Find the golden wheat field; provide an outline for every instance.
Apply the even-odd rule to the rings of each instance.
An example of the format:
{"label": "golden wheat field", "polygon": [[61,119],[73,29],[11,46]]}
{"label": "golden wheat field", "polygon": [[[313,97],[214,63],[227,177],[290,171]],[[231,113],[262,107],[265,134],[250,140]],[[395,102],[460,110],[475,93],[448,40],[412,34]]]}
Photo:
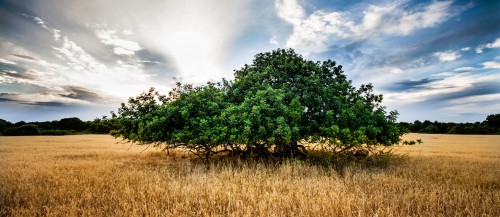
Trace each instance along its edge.
{"label": "golden wheat field", "polygon": [[144,151],[144,147],[121,143],[107,135],[99,135],[15,137],[0,137],[0,216],[500,216],[500,136],[475,136],[408,134],[407,139],[421,138],[425,144],[397,148],[397,153],[408,155],[403,160],[388,167],[365,169],[350,166],[341,174],[333,170],[294,161],[272,166],[259,163],[214,164],[208,172],[203,165],[190,160],[183,154],[173,154],[166,156],[163,152],[151,148]]}

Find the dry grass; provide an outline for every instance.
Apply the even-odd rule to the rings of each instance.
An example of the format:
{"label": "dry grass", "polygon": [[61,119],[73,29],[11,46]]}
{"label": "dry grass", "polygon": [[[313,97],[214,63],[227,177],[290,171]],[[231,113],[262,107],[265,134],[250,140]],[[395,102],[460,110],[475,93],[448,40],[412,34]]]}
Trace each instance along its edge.
{"label": "dry grass", "polygon": [[213,165],[211,171],[206,171],[204,166],[184,159],[182,154],[167,158],[163,153],[152,149],[142,152],[143,147],[118,144],[111,136],[97,135],[53,137],[0,137],[0,216],[249,216],[500,216],[500,136],[413,135],[407,138],[422,138],[425,144],[400,148],[398,152],[410,155],[405,162],[382,169],[364,169],[348,168],[344,174],[340,175],[334,171],[297,162],[291,162],[276,166],[266,166],[256,163]]}

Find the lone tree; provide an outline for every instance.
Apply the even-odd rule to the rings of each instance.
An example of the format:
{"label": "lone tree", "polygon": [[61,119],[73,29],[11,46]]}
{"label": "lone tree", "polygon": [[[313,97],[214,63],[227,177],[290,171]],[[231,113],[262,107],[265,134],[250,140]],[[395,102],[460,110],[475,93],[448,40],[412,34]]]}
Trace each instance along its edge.
{"label": "lone tree", "polygon": [[383,96],[371,93],[373,87],[370,83],[355,89],[342,70],[341,66],[330,60],[319,62],[308,61],[292,50],[279,49],[270,52],[257,54],[252,63],[236,70],[234,81],[224,80],[220,83],[196,87],[178,84],[176,88],[167,95],[161,95],[153,89],[135,98],[130,98],[127,104],[123,103],[117,114],[113,114],[113,118],[119,126],[118,130],[112,131],[112,135],[135,143],[161,145],[167,149],[179,147],[188,149],[208,160],[212,154],[226,152],[232,154],[245,156],[249,154],[265,157],[304,157],[306,152],[303,142],[320,143],[328,151],[334,153],[353,153],[358,150],[366,150],[378,145],[389,146],[399,143],[403,131],[396,125],[397,111],[386,112],[381,104]]}

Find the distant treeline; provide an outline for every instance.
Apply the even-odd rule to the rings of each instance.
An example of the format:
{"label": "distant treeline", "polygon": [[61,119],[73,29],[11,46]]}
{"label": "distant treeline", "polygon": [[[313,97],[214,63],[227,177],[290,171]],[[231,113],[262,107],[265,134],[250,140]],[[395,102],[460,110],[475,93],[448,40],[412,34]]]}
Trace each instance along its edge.
{"label": "distant treeline", "polygon": [[[13,123],[0,119],[0,135],[9,136],[38,135],[64,135],[87,134],[108,134],[111,130],[116,128],[113,119],[108,119],[107,117],[97,118],[92,121],[83,121],[75,117],[53,121],[37,122],[26,122],[22,121]],[[500,135],[500,114],[493,114],[487,116],[486,120],[482,122],[468,123],[445,123],[436,121],[432,122],[428,120],[422,122],[418,120],[412,123],[404,122],[400,122],[398,126],[408,129],[409,132],[417,133],[440,134],[495,134]]]}
{"label": "distant treeline", "polygon": [[53,121],[37,122],[26,122],[22,121],[14,123],[1,119],[0,120],[0,135],[9,136],[38,135],[64,135],[87,134],[108,134],[112,128],[112,121],[106,117],[101,118],[97,118],[92,121],[83,121],[75,117],[70,118],[65,118],[58,120]]}
{"label": "distant treeline", "polygon": [[495,134],[500,135],[500,114],[492,114],[487,116],[486,120],[482,122],[468,123],[446,123],[434,121],[434,122],[427,120],[423,122],[419,121],[418,120],[412,123],[404,122],[400,122],[398,126],[406,128],[411,132],[416,133],[439,134]]}

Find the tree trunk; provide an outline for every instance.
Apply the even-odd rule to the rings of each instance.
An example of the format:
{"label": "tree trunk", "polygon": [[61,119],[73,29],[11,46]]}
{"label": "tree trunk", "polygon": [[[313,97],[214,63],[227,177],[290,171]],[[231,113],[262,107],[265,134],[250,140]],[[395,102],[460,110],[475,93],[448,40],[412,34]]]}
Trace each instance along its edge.
{"label": "tree trunk", "polygon": [[293,141],[286,145],[277,145],[277,148],[276,153],[281,156],[285,158],[305,158],[307,152],[304,146],[300,145],[299,145],[297,141]]}

